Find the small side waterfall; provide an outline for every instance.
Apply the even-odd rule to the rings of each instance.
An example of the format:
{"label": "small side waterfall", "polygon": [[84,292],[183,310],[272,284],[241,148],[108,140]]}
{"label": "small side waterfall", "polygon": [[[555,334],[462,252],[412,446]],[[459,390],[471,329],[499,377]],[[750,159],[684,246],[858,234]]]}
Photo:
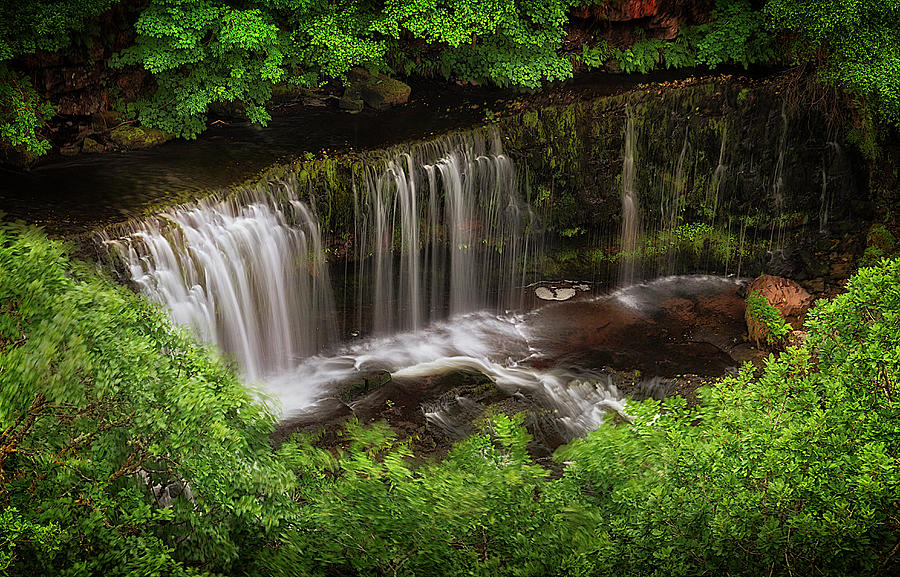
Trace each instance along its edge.
{"label": "small side waterfall", "polygon": [[843,150],[840,144],[833,140],[829,140],[826,144],[825,150],[822,158],[821,179],[822,179],[821,188],[819,212],[819,232],[824,234],[828,232],[829,216],[833,202],[834,191],[829,186],[830,181],[837,179],[841,179],[843,175],[841,171],[845,163]]}
{"label": "small side waterfall", "polygon": [[[720,148],[717,165],[713,174],[708,192],[707,200],[707,204],[712,215],[711,220],[714,225],[716,214],[717,216],[726,171],[725,158],[728,129],[727,131],[728,124],[724,123],[722,129],[722,135]],[[778,185],[779,189],[783,185]]]}
{"label": "small side waterfall", "polygon": [[787,147],[788,123],[788,118],[786,110],[786,105],[783,101],[781,108],[782,127],[778,149],[778,156],[772,181],[773,195],[775,206],[775,210],[779,217],[777,221],[772,223],[772,232],[770,240],[770,250],[779,250],[783,248],[783,238],[785,225],[781,218],[784,213],[784,207],[785,203],[784,194],[784,180],[785,156]]}
{"label": "small side waterfall", "polygon": [[634,284],[636,277],[636,266],[639,261],[639,256],[637,252],[640,246],[641,222],[637,191],[635,187],[635,144],[634,121],[631,109],[627,108],[627,113],[622,176],[622,210],[621,243],[620,251],[625,255],[620,261],[619,276],[619,286],[628,286]]}
{"label": "small side waterfall", "polygon": [[135,223],[122,238],[104,240],[124,259],[133,280],[143,293],[166,307],[176,323],[189,327],[200,339],[215,343],[237,359],[247,379],[256,379],[294,367],[299,358],[316,353],[334,340],[333,306],[328,270],[325,262],[318,222],[306,205],[296,199],[282,205],[261,198],[245,206],[222,200],[212,200],[173,210],[157,218]]}

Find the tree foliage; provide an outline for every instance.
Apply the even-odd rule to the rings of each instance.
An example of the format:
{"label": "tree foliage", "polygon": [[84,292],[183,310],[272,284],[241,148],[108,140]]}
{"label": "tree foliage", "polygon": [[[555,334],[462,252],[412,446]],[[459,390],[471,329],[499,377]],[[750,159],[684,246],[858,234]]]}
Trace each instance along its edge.
{"label": "tree foliage", "polygon": [[135,46],[126,49],[114,60],[114,64],[140,64],[156,76],[158,88],[149,101],[138,103],[141,123],[157,127],[183,137],[192,137],[205,129],[205,113],[213,102],[242,102],[250,119],[263,124],[270,118],[264,106],[270,98],[273,84],[281,79],[283,54],[279,42],[279,30],[268,15],[258,9],[239,9],[211,0],[154,0],[141,14],[135,26],[138,36]]}
{"label": "tree foliage", "polygon": [[272,459],[267,440],[274,419],[222,363],[170,324],[165,314],[136,296],[115,288],[85,267],[70,264],[59,245],[34,229],[2,224],[0,228],[0,572],[15,575],[156,575],[189,574],[191,567],[220,572],[242,562],[241,556],[274,543],[289,501],[283,495],[291,485],[290,477]]}
{"label": "tree foliage", "polygon": [[84,33],[91,23],[91,19],[119,1],[117,0],[78,0],[24,1],[0,0],[0,142],[26,151],[35,156],[43,155],[50,147],[49,142],[40,136],[41,129],[49,118],[55,114],[55,109],[50,103],[41,100],[28,78],[17,72],[9,69],[6,61],[21,55],[33,53],[37,50],[57,51],[67,48],[74,38]]}
{"label": "tree foliage", "polygon": [[896,0],[876,0],[868,2],[853,0],[830,0],[823,2],[784,0],[770,0],[764,9],[769,23],[774,29],[789,31],[797,36],[794,45],[794,58],[800,61],[821,56],[825,59],[819,71],[824,80],[836,84],[869,105],[880,116],[895,126],[900,126],[900,88],[897,81],[900,76],[900,3]]}
{"label": "tree foliage", "polygon": [[[129,107],[137,112],[141,122],[189,138],[203,131],[207,110],[218,103],[239,103],[253,122],[265,123],[269,117],[266,107],[275,83],[284,82],[312,87],[333,79],[343,80],[353,66],[404,74],[438,75],[458,80],[534,89],[544,82],[569,78],[578,59],[590,69],[609,64],[626,72],[645,73],[662,66],[672,68],[795,61],[822,60],[821,77],[855,95],[890,123],[900,126],[900,96],[895,79],[900,71],[900,29],[897,0],[805,2],[770,0],[763,6],[749,0],[715,0],[709,22],[685,28],[673,42],[641,36],[630,46],[611,47],[602,39],[595,39],[571,55],[564,46],[573,6],[597,2],[582,0],[418,0],[410,1],[388,0],[147,0],[135,22],[136,41],[113,59],[114,65],[141,64],[155,76],[157,89]],[[115,0],[41,1],[3,1],[0,22],[0,62],[39,50],[61,50],[77,39],[86,39],[98,15],[119,2]],[[40,155],[47,147],[37,135],[48,108],[16,93],[9,73],[0,78],[3,100],[3,139]]]}
{"label": "tree foliage", "polygon": [[0,63],[0,141],[5,142],[14,147],[20,147],[36,156],[43,154],[50,148],[50,142],[39,135],[40,129],[55,112],[54,107],[41,99],[34,89],[29,79],[8,69],[5,64]]}

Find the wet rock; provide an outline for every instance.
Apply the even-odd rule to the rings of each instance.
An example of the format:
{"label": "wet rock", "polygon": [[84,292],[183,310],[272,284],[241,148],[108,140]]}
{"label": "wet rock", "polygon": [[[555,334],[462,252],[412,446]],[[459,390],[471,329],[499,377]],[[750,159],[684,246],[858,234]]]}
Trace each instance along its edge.
{"label": "wet rock", "polygon": [[32,166],[36,161],[36,157],[31,153],[22,147],[14,147],[0,143],[0,161],[11,166],[23,168]]}
{"label": "wet rock", "polygon": [[571,299],[576,296],[578,292],[589,292],[592,286],[588,283],[569,280],[551,282],[545,281],[539,282],[534,290],[534,294],[538,299],[546,301],[565,301]]}
{"label": "wet rock", "polygon": [[96,113],[91,116],[91,125],[94,130],[100,132],[105,132],[121,124],[126,121],[125,116],[120,112],[109,110],[111,111],[101,111]]}
{"label": "wet rock", "polygon": [[387,371],[374,371],[362,374],[356,380],[342,384],[339,390],[338,395],[341,401],[348,404],[365,396],[371,392],[383,386],[391,381],[391,374]]}
{"label": "wet rock", "polygon": [[555,301],[565,301],[575,296],[576,292],[575,288],[555,288],[539,287],[535,290],[535,294],[540,300]]}
{"label": "wet rock", "polygon": [[81,151],[88,154],[95,153],[101,153],[105,151],[105,147],[100,143],[96,140],[90,137],[86,137],[82,143]]}
{"label": "wet rock", "polygon": [[123,125],[115,128],[109,134],[111,140],[119,146],[128,149],[144,149],[154,147],[174,138],[174,135],[155,128],[130,125]]}
{"label": "wet rock", "polygon": [[[348,76],[351,83],[345,91],[344,96],[341,100],[343,109],[345,99],[347,105],[354,104],[360,99],[367,105],[377,110],[382,110],[408,102],[411,91],[410,86],[400,81],[382,74],[372,75],[360,67],[351,71]],[[352,111],[352,108],[345,108]]]}
{"label": "wet rock", "polygon": [[359,90],[358,87],[352,86],[347,88],[339,102],[339,107],[342,109],[352,113],[356,113],[362,111],[365,105]]}
{"label": "wet rock", "polygon": [[825,278],[815,278],[811,279],[805,283],[805,287],[811,292],[816,293],[820,293],[824,292],[825,288]]}
{"label": "wet rock", "polygon": [[640,27],[646,31],[648,35],[657,38],[672,39],[676,37],[682,26],[707,21],[710,3],[699,0],[622,0],[617,2],[607,2],[587,3],[573,10],[577,17],[607,23],[607,36],[617,31],[609,24],[619,24],[629,28],[637,27],[632,23],[640,21]]}
{"label": "wet rock", "polygon": [[65,145],[60,148],[60,154],[64,156],[74,156],[79,153],[79,149],[77,144],[72,143]]}

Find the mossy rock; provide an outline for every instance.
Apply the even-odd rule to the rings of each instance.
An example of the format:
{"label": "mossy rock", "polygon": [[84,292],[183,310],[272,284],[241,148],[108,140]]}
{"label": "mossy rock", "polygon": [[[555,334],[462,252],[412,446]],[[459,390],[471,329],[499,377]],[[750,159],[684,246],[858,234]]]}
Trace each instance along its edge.
{"label": "mossy rock", "polygon": [[400,81],[382,74],[371,75],[363,69],[358,68],[353,70],[348,75],[350,82],[344,97],[361,98],[365,104],[376,110],[383,110],[393,106],[406,103],[411,93],[411,87]]}
{"label": "mossy rock", "polygon": [[338,398],[343,402],[348,404],[365,396],[369,393],[385,385],[391,381],[392,377],[388,371],[377,370],[360,375],[357,379],[348,381],[341,384],[338,391]]}
{"label": "mossy rock", "polygon": [[130,125],[123,125],[115,128],[110,132],[110,139],[119,146],[128,149],[143,149],[155,147],[174,138],[173,134],[154,128]]}
{"label": "mossy rock", "polygon": [[347,88],[339,102],[339,107],[342,109],[352,113],[356,113],[362,111],[365,105],[359,87],[355,86],[352,86]]}
{"label": "mossy rock", "polygon": [[81,149],[83,153],[101,153],[105,151],[104,145],[91,137],[87,137],[83,140]]}
{"label": "mossy rock", "polygon": [[287,102],[293,100],[322,97],[322,94],[318,94],[314,91],[306,87],[287,83],[281,83],[273,86],[272,99],[273,103]]}
{"label": "mossy rock", "polygon": [[893,256],[896,252],[897,239],[883,224],[875,224],[870,229],[866,238],[866,248],[864,253],[859,262],[859,266],[875,266],[883,258]]}
{"label": "mossy rock", "polygon": [[27,168],[32,166],[37,162],[37,157],[23,146],[14,147],[5,143],[0,143],[0,163],[20,168]]}

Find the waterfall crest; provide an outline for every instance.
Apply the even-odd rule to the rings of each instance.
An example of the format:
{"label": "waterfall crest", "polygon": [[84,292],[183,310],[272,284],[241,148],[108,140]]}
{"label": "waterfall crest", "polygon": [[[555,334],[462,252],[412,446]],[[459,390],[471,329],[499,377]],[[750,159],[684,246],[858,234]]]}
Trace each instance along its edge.
{"label": "waterfall crest", "polygon": [[307,206],[297,199],[281,204],[262,197],[244,205],[226,200],[210,200],[172,210],[157,217],[132,224],[124,237],[104,240],[125,262],[132,280],[144,294],[167,308],[176,323],[190,328],[200,339],[217,344],[223,351],[235,357],[248,379],[257,379],[289,369],[301,358],[319,351],[335,340],[334,311],[328,269],[325,262],[318,222]]}

